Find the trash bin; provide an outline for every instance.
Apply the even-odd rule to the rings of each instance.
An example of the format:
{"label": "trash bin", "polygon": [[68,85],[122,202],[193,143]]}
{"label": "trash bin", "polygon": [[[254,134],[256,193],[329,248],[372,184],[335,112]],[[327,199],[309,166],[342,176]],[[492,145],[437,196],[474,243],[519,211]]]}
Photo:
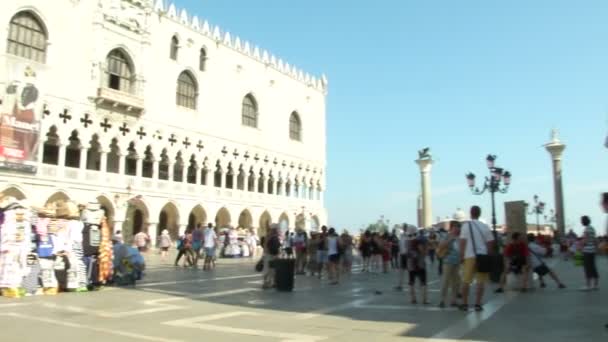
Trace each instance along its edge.
{"label": "trash bin", "polygon": [[275,286],[278,291],[282,291],[289,292],[293,290],[294,286],[295,260],[293,259],[277,259],[273,261],[273,265],[275,269]]}

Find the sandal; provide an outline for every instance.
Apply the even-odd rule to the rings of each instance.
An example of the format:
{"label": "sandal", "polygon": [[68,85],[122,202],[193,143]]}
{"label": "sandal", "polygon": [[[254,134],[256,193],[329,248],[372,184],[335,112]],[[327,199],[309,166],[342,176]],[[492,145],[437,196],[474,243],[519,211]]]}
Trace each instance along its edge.
{"label": "sandal", "polygon": [[483,307],[480,305],[475,305],[475,311],[477,312],[479,312],[483,311]]}

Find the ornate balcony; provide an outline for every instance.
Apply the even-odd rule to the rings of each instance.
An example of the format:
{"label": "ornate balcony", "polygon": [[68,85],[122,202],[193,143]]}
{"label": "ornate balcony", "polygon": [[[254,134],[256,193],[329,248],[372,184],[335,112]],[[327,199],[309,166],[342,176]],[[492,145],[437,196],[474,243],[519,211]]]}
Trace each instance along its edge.
{"label": "ornate balcony", "polygon": [[144,113],[144,99],[136,95],[105,87],[100,87],[97,92],[97,96],[95,100],[98,106],[108,106],[116,109],[120,109],[126,113],[139,117]]}

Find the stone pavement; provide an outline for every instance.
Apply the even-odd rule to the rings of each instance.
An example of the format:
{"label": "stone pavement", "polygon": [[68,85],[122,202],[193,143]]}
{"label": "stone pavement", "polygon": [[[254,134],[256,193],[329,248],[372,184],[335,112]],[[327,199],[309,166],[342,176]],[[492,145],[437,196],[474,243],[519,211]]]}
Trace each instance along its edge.
{"label": "stone pavement", "polygon": [[[138,341],[178,342],[201,341],[350,341],[501,341],[509,342],[544,341],[607,341],[608,333],[604,326],[608,321],[608,284],[597,292],[584,293],[577,290],[582,284],[582,269],[565,262],[558,262],[555,268],[570,288],[559,291],[549,279],[547,288],[524,294],[509,292],[503,295],[488,294],[484,313],[464,313],[454,310],[437,308],[439,286],[434,268],[429,270],[432,305],[411,305],[406,292],[395,292],[396,274],[355,274],[335,287],[311,277],[297,277],[295,291],[289,294],[261,290],[261,276],[253,271],[253,260],[221,260],[216,271],[211,272],[159,264],[153,255],[148,255],[150,266],[145,279],[134,288],[109,288],[97,292],[78,294],[63,294],[51,297],[30,297],[17,300],[0,298],[0,341],[36,341],[109,341],[117,342]],[[608,274],[608,259],[599,259],[601,275]]]}

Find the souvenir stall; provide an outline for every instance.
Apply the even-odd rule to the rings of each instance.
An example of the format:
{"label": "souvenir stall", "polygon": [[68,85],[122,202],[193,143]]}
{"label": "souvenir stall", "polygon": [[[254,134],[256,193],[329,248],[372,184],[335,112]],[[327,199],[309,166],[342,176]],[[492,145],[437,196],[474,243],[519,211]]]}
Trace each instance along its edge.
{"label": "souvenir stall", "polygon": [[112,258],[113,254],[109,228],[98,203],[89,203],[83,211],[73,202],[59,201],[47,204],[44,208],[32,208],[26,203],[6,196],[0,202],[0,292],[2,296],[15,298],[23,296],[43,294],[54,295],[60,292],[84,292],[107,283],[112,279],[113,271]]}

